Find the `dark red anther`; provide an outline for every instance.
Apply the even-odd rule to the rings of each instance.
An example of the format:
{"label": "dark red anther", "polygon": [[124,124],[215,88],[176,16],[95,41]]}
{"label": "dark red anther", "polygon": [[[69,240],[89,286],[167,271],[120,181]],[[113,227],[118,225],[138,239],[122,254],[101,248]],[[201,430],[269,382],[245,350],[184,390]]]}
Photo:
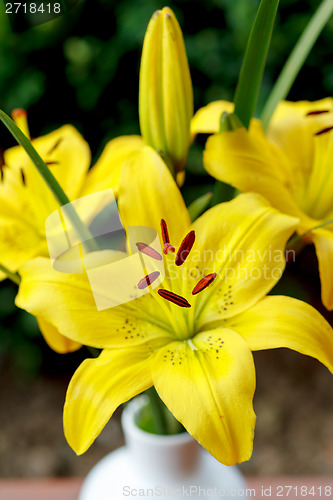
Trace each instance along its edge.
{"label": "dark red anther", "polygon": [[57,161],[49,161],[44,163],[46,163],[46,165],[52,165],[59,164],[59,162]]}
{"label": "dark red anther", "polygon": [[47,155],[49,155],[55,151],[61,143],[63,141],[63,137],[60,137],[54,144],[48,152]]}
{"label": "dark red anther", "polygon": [[137,285],[139,289],[144,289],[146,288],[154,282],[160,276],[160,272],[159,271],[155,271],[147,275],[139,281],[138,285]]}
{"label": "dark red anther", "polygon": [[175,264],[178,266],[182,265],[185,261],[189,254],[192,248],[195,241],[195,232],[196,231],[192,230],[186,236],[183,240],[178,250],[176,257]]}
{"label": "dark red anther", "polygon": [[328,110],[313,110],[315,111],[311,111],[306,114],[306,116],[310,116],[317,115],[325,114],[331,112]]}
{"label": "dark red anther", "polygon": [[333,126],[332,126],[325,128],[321,130],[314,134],[316,136],[318,136],[328,132],[332,130],[333,130]]}
{"label": "dark red anther", "polygon": [[136,245],[139,251],[153,258],[153,259],[161,261],[162,260],[162,256],[153,248],[147,244],[139,242],[135,244]]}
{"label": "dark red anther", "polygon": [[191,307],[191,305],[185,298],[174,293],[170,291],[162,289],[158,289],[158,294],[163,298],[181,307],[185,307],[187,308]]}
{"label": "dark red anther", "polygon": [[162,237],[164,245],[168,243],[170,243],[168,231],[166,221],[163,219],[161,219],[161,229]]}
{"label": "dark red anther", "polygon": [[192,295],[195,295],[208,287],[215,279],[217,275],[216,273],[211,273],[213,274],[209,274],[202,278],[193,289],[192,291]]}

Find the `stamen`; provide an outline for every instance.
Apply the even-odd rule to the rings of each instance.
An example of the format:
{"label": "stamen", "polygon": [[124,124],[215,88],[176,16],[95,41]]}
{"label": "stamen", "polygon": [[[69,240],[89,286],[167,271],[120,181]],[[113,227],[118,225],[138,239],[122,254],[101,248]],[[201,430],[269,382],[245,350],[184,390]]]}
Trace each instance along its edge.
{"label": "stamen", "polygon": [[169,252],[175,252],[175,247],[169,243],[165,243],[163,250],[163,252],[166,256]]}
{"label": "stamen", "polygon": [[164,245],[163,252],[166,256],[169,252],[175,252],[175,248],[174,246],[170,244],[170,241],[167,226],[166,221],[163,219],[161,219],[161,232]]}
{"label": "stamen", "polygon": [[13,119],[15,123],[19,128],[22,132],[24,134],[30,139],[30,135],[29,130],[27,118],[27,112],[23,109],[14,109],[11,114]]}
{"label": "stamen", "polygon": [[166,221],[163,219],[161,219],[161,229],[162,237],[164,245],[171,242],[170,241],[167,226]]}
{"label": "stamen", "polygon": [[63,140],[62,136],[61,138],[58,139],[48,152],[47,155],[49,155],[55,151]]}
{"label": "stamen", "polygon": [[26,182],[25,175],[22,167],[20,170],[22,182],[25,187],[26,184]]}
{"label": "stamen", "polygon": [[332,126],[325,128],[321,130],[314,134],[316,136],[318,136],[328,132],[332,130],[333,130],[333,126]]}
{"label": "stamen", "polygon": [[306,114],[306,116],[318,115],[325,114],[330,112],[330,110],[313,110],[315,111],[311,111]]}
{"label": "stamen", "polygon": [[160,272],[159,271],[155,271],[147,275],[139,281],[138,285],[137,285],[139,289],[144,289],[146,288],[154,282],[160,276]]}
{"label": "stamen", "polygon": [[178,266],[182,265],[185,261],[189,254],[192,248],[195,241],[195,232],[196,231],[192,230],[186,236],[182,242],[178,250],[176,257],[175,264]]}
{"label": "stamen", "polygon": [[5,165],[3,164],[1,164],[0,167],[0,181],[3,182],[4,180],[4,169]]}
{"label": "stamen", "polygon": [[153,248],[147,244],[139,242],[135,244],[136,245],[139,251],[153,258],[153,259],[161,261],[162,260],[162,256]]}
{"label": "stamen", "polygon": [[158,294],[163,298],[181,307],[191,307],[191,305],[184,297],[177,295],[174,293],[170,291],[162,289],[158,289]]}
{"label": "stamen", "polygon": [[193,289],[192,291],[192,295],[195,295],[208,287],[215,279],[217,275],[216,273],[212,273],[212,274],[207,275],[201,279]]}
{"label": "stamen", "polygon": [[48,165],[55,165],[60,163],[57,161],[47,161],[49,162],[45,162],[47,166]]}

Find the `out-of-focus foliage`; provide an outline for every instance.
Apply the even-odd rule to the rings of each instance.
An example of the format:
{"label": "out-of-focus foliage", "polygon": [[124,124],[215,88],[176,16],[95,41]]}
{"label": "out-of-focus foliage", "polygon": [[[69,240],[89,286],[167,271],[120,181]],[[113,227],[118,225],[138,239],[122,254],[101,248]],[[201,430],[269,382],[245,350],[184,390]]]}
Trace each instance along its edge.
{"label": "out-of-focus foliage", "polygon": [[[77,5],[66,14],[50,22],[19,32],[13,30],[5,11],[4,1],[0,5],[0,108],[9,113],[16,107],[28,108],[31,136],[38,136],[65,123],[73,123],[88,140],[95,159],[107,141],[116,136],[124,134],[139,133],[137,105],[140,55],[145,31],[152,13],[165,5],[159,0],[80,0]],[[193,81],[195,110],[215,99],[232,100],[249,32],[260,0],[176,0],[168,4],[175,12],[183,31]],[[25,312],[16,312],[13,303],[15,287],[5,282],[0,289],[0,356],[6,352],[15,353],[17,365],[27,372],[37,371],[41,362],[40,351],[42,340],[37,334],[37,329]],[[318,0],[281,0],[264,78],[259,107],[261,107],[286,58],[318,5]],[[315,100],[333,94],[333,67],[332,58],[333,18],[327,25],[295,83],[289,96],[291,100]],[[188,173],[183,193],[187,203],[212,190],[213,180],[202,170],[200,140],[189,153]],[[8,133],[1,127],[0,134],[0,147],[5,148],[14,144]]]}

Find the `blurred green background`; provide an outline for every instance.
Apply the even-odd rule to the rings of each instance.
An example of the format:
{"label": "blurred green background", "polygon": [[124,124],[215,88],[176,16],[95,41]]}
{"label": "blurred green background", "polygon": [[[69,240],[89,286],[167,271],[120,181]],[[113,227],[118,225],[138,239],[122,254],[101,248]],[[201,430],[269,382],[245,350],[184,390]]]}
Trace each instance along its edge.
{"label": "blurred green background", "polygon": [[[140,56],[143,38],[149,19],[155,10],[164,6],[158,0],[82,0],[65,15],[41,25],[24,29],[14,29],[5,12],[5,2],[0,5],[0,108],[9,113],[16,107],[27,108],[31,135],[37,137],[68,122],[74,124],[89,142],[94,161],[108,140],[118,135],[139,133],[137,105]],[[176,15],[183,30],[192,76],[196,109],[215,99],[232,100],[243,55],[250,29],[260,0],[180,0],[169,3]],[[43,370],[61,374],[71,370],[86,353],[59,356],[48,349],[38,331],[34,318],[14,307],[15,286],[7,281],[0,286],[0,367],[9,366],[18,376],[33,377]],[[281,0],[264,78],[258,109],[261,107],[287,57],[318,4],[318,0]],[[331,18],[295,83],[289,96],[291,100],[309,99],[314,100],[333,94],[333,64],[331,54],[333,34],[333,20]],[[187,202],[212,189],[213,181],[203,171],[201,161],[202,138],[190,153],[187,179],[183,192]],[[4,128],[0,126],[0,147],[4,149],[15,143]],[[304,296],[304,288],[297,284]]]}

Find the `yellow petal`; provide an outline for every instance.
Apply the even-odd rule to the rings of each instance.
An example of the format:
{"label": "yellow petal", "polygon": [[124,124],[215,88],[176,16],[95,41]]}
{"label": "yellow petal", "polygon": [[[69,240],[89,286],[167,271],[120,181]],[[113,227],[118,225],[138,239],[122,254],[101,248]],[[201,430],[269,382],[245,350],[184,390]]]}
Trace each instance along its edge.
{"label": "yellow petal", "polygon": [[303,178],[297,178],[287,157],[280,151],[268,142],[263,132],[261,125],[257,120],[253,120],[249,132],[244,129],[240,129],[211,136],[208,140],[204,154],[204,164],[207,171],[217,179],[232,185],[243,192],[257,192],[266,198],[273,206],[281,211],[302,219],[302,223],[309,225],[316,225],[299,207],[295,199],[299,189],[303,189]]}
{"label": "yellow petal", "polygon": [[39,206],[38,201],[34,205],[34,197],[22,183],[22,179],[17,176],[16,173],[6,168],[4,175],[4,180],[0,184],[0,202],[1,206],[0,221],[0,263],[14,273],[28,260],[40,254],[47,255],[47,248],[44,233],[44,228],[45,220],[41,221],[38,211]]}
{"label": "yellow petal", "polygon": [[227,326],[238,332],[248,343],[252,351],[256,350],[286,347],[317,359],[333,373],[333,332],[332,328],[316,309],[306,303],[290,297],[278,296],[268,296],[253,307],[227,323]]}
{"label": "yellow petal", "polygon": [[81,344],[73,341],[60,334],[56,328],[41,318],[37,318],[38,325],[45,340],[50,347],[55,351],[61,354],[72,352],[78,350],[81,346]]}
{"label": "yellow petal", "polygon": [[133,135],[131,136],[123,136],[115,138],[107,143],[100,157],[94,166],[88,173],[81,196],[100,191],[105,189],[112,188],[116,196],[118,192],[119,181],[122,164],[130,154],[141,149],[144,145],[144,140],[139,136]]}
{"label": "yellow petal", "polygon": [[309,112],[326,110],[333,111],[333,98],[328,98],[318,101],[302,101],[294,102],[284,101],[280,102],[275,111],[271,120],[267,134],[270,141],[276,146],[283,151],[293,165],[294,171],[298,171],[303,175],[308,175],[312,166],[314,141],[313,140],[313,134],[331,123],[331,113],[327,113],[318,115],[308,115]]}
{"label": "yellow petal", "polygon": [[160,222],[162,218],[168,222],[171,244],[178,246],[185,234],[190,224],[190,219],[184,202],[180,192],[170,172],[161,158],[152,148],[146,146],[140,151],[133,154],[123,166],[120,179],[119,198],[119,210],[124,226],[148,226],[154,228],[160,233]]}
{"label": "yellow petal", "polygon": [[[90,164],[90,150],[88,145],[76,129],[70,125],[66,125],[46,135],[38,138],[31,142],[44,161],[49,164],[49,168],[60,184],[70,199],[75,199],[80,191],[82,187],[84,179]],[[4,159],[6,164],[9,168],[18,169],[23,168],[26,178],[26,183],[30,191],[34,193],[35,197],[43,199],[43,204],[49,206],[49,213],[55,205],[56,206],[53,195],[21,146],[16,146],[4,152]]]}
{"label": "yellow petal", "polygon": [[[98,311],[92,291],[86,274],[73,274],[61,273],[53,269],[49,259],[37,258],[27,263],[21,270],[22,279],[15,304],[54,326],[63,335],[77,342],[99,348],[110,347],[128,347],[141,344],[150,340],[165,338],[171,335],[167,325],[163,322],[162,309],[160,313],[152,294],[148,294],[126,304]],[[109,282],[107,290],[98,291],[107,295],[110,289],[116,293],[120,285]]]}
{"label": "yellow petal", "polygon": [[196,242],[188,260],[188,272],[200,271],[197,281],[203,276],[212,273],[218,273],[215,281],[205,290],[197,295],[195,309],[198,329],[212,321],[219,320],[230,317],[248,308],[268,293],[280,278],[285,266],[284,245],[297,226],[298,220],[280,213],[271,207],[265,199],[255,194],[242,194],[230,202],[221,204],[209,210],[196,221],[192,226],[196,233]]}
{"label": "yellow petal", "polygon": [[332,270],[333,254],[333,232],[327,229],[322,228],[314,231],[313,230],[312,237],[315,247],[318,260],[321,284],[321,294],[322,302],[328,310],[333,310],[333,275],[331,271]]}
{"label": "yellow petal", "polygon": [[67,441],[76,453],[80,455],[88,449],[106,424],[117,407],[148,388],[152,385],[150,351],[144,347],[132,349],[110,351],[105,349],[98,358],[85,360],[76,371],[68,387],[64,409],[64,430]]}
{"label": "yellow petal", "polygon": [[201,133],[211,134],[220,132],[220,119],[223,112],[233,113],[234,108],[234,104],[227,101],[213,101],[196,112],[191,121],[191,128],[192,140],[196,134]]}
{"label": "yellow petal", "polygon": [[159,351],[153,366],[153,381],[159,395],[174,415],[195,439],[199,441],[217,460],[227,465],[248,460],[251,456],[255,417],[252,406],[252,401],[255,388],[255,371],[251,353],[247,345],[240,336],[229,330],[221,328],[197,334],[191,341],[173,342]]}
{"label": "yellow petal", "polygon": [[329,132],[310,138],[314,151],[312,168],[307,177],[307,185],[304,194],[304,200],[302,200],[302,205],[311,216],[317,219],[325,219],[333,209],[332,193],[333,189],[333,133]]}

